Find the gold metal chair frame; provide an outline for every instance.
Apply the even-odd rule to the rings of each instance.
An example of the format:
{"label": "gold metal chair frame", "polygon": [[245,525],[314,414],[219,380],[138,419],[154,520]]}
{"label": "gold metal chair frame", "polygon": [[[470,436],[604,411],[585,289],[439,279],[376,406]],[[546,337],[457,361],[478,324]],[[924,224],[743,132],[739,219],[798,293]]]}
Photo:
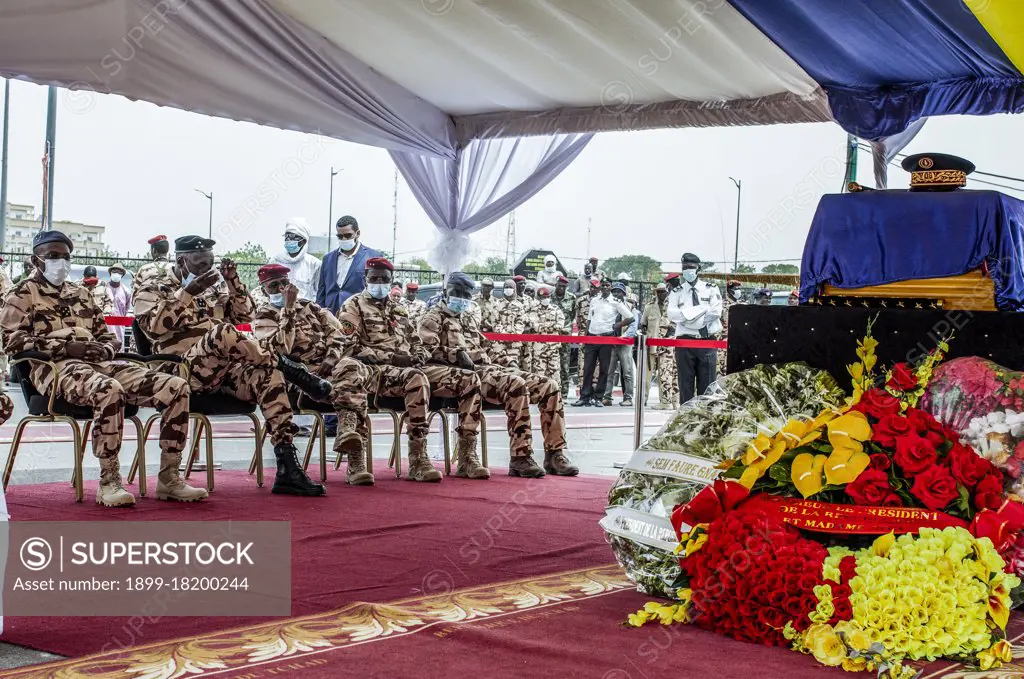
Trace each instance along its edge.
{"label": "gold metal chair frame", "polygon": [[[458,410],[454,408],[443,408],[436,411],[429,411],[427,419],[427,426],[430,427],[435,416],[439,416],[441,420],[441,430],[444,455],[445,475],[450,477],[453,459],[451,442],[452,432],[452,417],[458,417]],[[486,417],[481,410],[480,438],[481,454],[481,463],[483,467],[488,467],[488,450]],[[401,470],[400,439],[396,437],[396,444],[393,448],[389,462],[389,468],[394,467],[397,478],[401,478]],[[401,429],[407,418],[407,413],[403,412],[397,422],[397,432],[401,433]]]}
{"label": "gold metal chair frame", "polygon": [[[55,362],[41,360],[37,358],[24,358],[9,362],[11,366],[30,361],[47,365],[54,376],[54,383],[51,387],[48,400],[47,415],[27,415],[20,420],[16,428],[11,447],[3,472],[2,485],[6,492],[12,474],[18,450],[25,430],[28,424],[39,422],[55,423],[60,422],[66,423],[71,427],[74,441],[74,466],[71,484],[75,491],[77,502],[82,502],[84,498],[83,471],[84,457],[92,424],[92,420],[86,421],[85,426],[80,426],[78,421],[68,415],[54,413],[54,405],[57,398],[57,386],[56,382],[59,371]],[[143,432],[148,431],[136,415],[125,419],[130,419],[136,427],[137,443],[136,459],[144,456],[145,436]],[[140,485],[140,495],[144,497],[146,493],[145,485]]]}

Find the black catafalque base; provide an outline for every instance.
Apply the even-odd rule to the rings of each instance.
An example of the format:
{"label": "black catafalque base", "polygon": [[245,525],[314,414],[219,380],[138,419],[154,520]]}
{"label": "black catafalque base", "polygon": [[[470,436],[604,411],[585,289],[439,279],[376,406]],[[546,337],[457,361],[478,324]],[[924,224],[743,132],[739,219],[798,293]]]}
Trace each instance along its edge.
{"label": "black catafalque base", "polygon": [[735,305],[729,309],[728,372],[744,371],[756,365],[802,361],[816,368],[827,370],[840,381],[844,381],[847,365],[856,361],[856,340],[863,338],[869,319],[878,316],[871,333],[880,342],[876,350],[879,365],[889,365],[901,361],[915,361],[934,348],[938,340],[952,331],[955,335],[947,357],[980,356],[1015,371],[1024,371],[1024,313],[982,312],[943,309],[929,310],[844,308],[836,307]]}

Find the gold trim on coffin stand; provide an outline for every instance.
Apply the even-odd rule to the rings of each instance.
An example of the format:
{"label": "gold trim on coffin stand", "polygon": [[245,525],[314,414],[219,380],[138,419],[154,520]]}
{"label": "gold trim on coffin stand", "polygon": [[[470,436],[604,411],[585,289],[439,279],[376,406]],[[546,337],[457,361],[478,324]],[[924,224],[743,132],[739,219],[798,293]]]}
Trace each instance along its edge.
{"label": "gold trim on coffin stand", "polygon": [[838,288],[827,284],[823,286],[822,294],[829,297],[863,297],[900,299],[930,299],[938,301],[944,309],[978,311],[996,311],[994,282],[979,269],[964,274],[948,277],[910,280],[852,289]]}
{"label": "gold trim on coffin stand", "polygon": [[330,612],[141,646],[5,672],[4,677],[18,679],[48,679],[86,676],[92,679],[122,679],[126,677],[145,677],[149,679],[172,679],[201,677],[206,673],[244,672],[272,662],[311,662],[323,654],[366,642],[399,637],[467,622],[474,622],[635,588],[617,564],[453,591],[446,594],[408,599],[386,604],[355,603]]}

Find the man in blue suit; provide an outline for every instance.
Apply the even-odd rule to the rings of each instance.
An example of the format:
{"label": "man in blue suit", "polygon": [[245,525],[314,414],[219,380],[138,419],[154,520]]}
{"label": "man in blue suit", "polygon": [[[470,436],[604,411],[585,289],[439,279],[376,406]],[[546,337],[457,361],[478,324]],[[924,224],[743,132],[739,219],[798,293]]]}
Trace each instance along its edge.
{"label": "man in blue suit", "polygon": [[336,314],[342,305],[350,296],[360,293],[364,288],[364,275],[366,259],[385,257],[381,252],[361,244],[359,227],[356,219],[351,216],[342,216],[336,224],[336,234],[339,244],[339,248],[326,254],[321,267],[316,303]]}

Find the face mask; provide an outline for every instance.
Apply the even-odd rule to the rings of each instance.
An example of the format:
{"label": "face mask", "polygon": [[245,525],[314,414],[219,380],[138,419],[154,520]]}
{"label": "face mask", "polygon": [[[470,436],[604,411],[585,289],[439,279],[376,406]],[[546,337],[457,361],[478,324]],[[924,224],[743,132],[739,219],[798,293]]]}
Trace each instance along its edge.
{"label": "face mask", "polygon": [[339,246],[342,250],[346,252],[350,251],[354,249],[356,245],[356,239],[339,239]]}
{"label": "face mask", "polygon": [[83,279],[83,285],[90,288],[95,287],[98,283],[98,278],[94,277],[87,277]]}
{"label": "face mask", "polygon": [[110,279],[111,283],[120,283],[122,279],[122,274],[116,273],[111,273],[110,275]]}
{"label": "face mask", "polygon": [[554,273],[556,269],[556,267],[554,264],[550,264],[545,266],[545,271],[549,273]]}
{"label": "face mask", "polygon": [[698,274],[696,269],[687,269],[682,272],[682,276],[686,282],[691,283],[695,282],[698,278]]}
{"label": "face mask", "polygon": [[462,298],[455,298],[453,297],[448,299],[447,306],[454,314],[461,314],[469,310],[470,306],[470,300]]}
{"label": "face mask", "polygon": [[387,298],[391,289],[389,284],[367,284],[367,290],[372,298],[379,300]]}
{"label": "face mask", "polygon": [[277,308],[283,308],[284,304],[284,293],[277,293],[268,295],[269,303],[273,306]]}
{"label": "face mask", "polygon": [[183,263],[180,267],[181,271],[186,274],[181,280],[181,284],[183,288],[187,288],[196,278],[195,274],[189,272],[186,266]]}
{"label": "face mask", "polygon": [[552,303],[551,302],[550,298],[543,298],[539,300],[539,303],[544,306],[548,306]]}
{"label": "face mask", "polygon": [[504,288],[504,297],[509,298],[515,296],[515,290],[512,288]]}
{"label": "face mask", "polygon": [[284,242],[284,247],[287,253],[294,255],[300,252],[302,248],[300,243],[296,241],[291,241],[289,240]]}
{"label": "face mask", "polygon": [[47,281],[53,285],[58,287],[63,284],[69,275],[71,264],[69,260],[60,259],[58,260],[44,260],[45,270],[43,274]]}

